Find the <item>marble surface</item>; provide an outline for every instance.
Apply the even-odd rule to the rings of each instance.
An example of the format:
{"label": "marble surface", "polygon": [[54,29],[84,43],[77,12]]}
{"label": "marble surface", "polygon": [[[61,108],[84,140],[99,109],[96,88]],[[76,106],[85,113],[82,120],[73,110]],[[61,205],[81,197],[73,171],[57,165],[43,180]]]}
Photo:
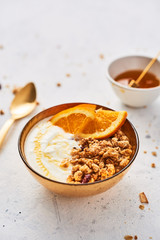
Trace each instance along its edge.
{"label": "marble surface", "polygon": [[[13,98],[12,90],[15,86],[20,87],[31,81],[36,84],[38,97],[40,104],[32,114],[24,119],[16,122],[10,131],[0,152],[0,240],[33,240],[50,239],[83,240],[98,239],[117,240],[124,239],[125,235],[137,236],[141,240],[153,239],[158,240],[160,233],[160,150],[155,148],[160,146],[160,97],[151,105],[144,108],[130,108],[122,104],[113,92],[111,87],[107,81],[105,75],[108,63],[116,57],[128,54],[140,54],[154,56],[159,50],[160,36],[157,32],[157,26],[160,21],[160,2],[156,0],[129,1],[125,0],[118,1],[92,0],[85,1],[63,0],[39,0],[32,1],[7,0],[1,1],[0,14],[0,83],[3,87],[0,91],[0,109],[4,110],[5,114],[0,116],[0,128],[10,116],[9,109],[10,102]],[[98,103],[117,110],[127,110],[129,120],[136,126],[140,139],[140,148],[139,153],[131,169],[121,182],[105,193],[91,197],[78,199],[62,197],[51,193],[34,180],[25,167],[18,154],[17,143],[20,132],[27,121],[34,115],[45,108],[61,103],[74,101]],[[149,201],[144,210],[139,209],[140,202],[139,197],[139,192],[145,192]],[[157,157],[152,155],[153,150],[157,152]],[[151,168],[152,163],[156,163],[156,168]],[[57,83],[61,83],[61,87],[57,87]],[[65,76],[70,73],[70,77]]]}

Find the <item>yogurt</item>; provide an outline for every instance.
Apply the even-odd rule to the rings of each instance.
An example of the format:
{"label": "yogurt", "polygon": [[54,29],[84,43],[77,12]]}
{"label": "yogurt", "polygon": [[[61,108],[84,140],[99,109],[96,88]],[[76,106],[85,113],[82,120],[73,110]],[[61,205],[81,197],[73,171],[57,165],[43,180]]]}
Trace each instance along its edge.
{"label": "yogurt", "polygon": [[66,132],[61,128],[57,126],[52,125],[51,121],[44,121],[37,124],[31,131],[28,135],[25,142],[25,153],[27,161],[32,168],[39,173],[44,176],[57,181],[66,182],[67,177],[71,174],[72,167],[70,163],[68,167],[60,167],[62,160],[71,158],[70,152],[74,147],[79,148],[78,142],[74,140],[74,135]]}

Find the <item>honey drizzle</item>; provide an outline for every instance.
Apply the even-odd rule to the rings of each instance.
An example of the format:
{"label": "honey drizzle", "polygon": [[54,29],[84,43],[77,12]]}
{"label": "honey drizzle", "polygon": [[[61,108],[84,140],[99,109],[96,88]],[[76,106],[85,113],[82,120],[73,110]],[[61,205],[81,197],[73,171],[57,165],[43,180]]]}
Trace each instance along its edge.
{"label": "honey drizzle", "polygon": [[34,150],[36,157],[36,162],[40,168],[41,168],[47,178],[48,177],[54,179],[54,178],[47,168],[46,168],[42,162],[41,158],[42,160],[42,156],[41,147],[39,140],[40,141],[43,135],[41,135],[43,134],[39,132],[36,137],[36,140],[34,141],[35,145]]}

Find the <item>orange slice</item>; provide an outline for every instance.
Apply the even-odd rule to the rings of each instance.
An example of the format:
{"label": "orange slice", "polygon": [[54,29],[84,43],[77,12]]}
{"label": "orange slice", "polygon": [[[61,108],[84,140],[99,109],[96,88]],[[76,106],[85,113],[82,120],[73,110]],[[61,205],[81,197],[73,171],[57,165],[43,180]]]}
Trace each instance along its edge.
{"label": "orange slice", "polygon": [[52,124],[60,127],[64,129],[64,131],[75,134],[78,132],[81,127],[82,126],[88,124],[88,122],[89,122],[94,119],[95,115],[95,113],[96,105],[88,104],[81,104],[74,107],[70,108],[62,111],[52,117],[50,120],[52,123]]}
{"label": "orange slice", "polygon": [[78,135],[84,138],[89,138],[89,137],[97,139],[101,139],[109,137],[113,135],[117,130],[121,128],[125,121],[127,116],[127,112],[125,111],[113,111],[100,109],[96,110],[96,105],[88,104],[81,104],[71,108],[62,111],[52,117],[50,120],[52,124],[60,127],[64,129],[64,131],[74,134]]}
{"label": "orange slice", "polygon": [[84,124],[78,132],[81,137],[85,138],[92,137],[90,138],[101,139],[106,138],[111,136],[123,125],[125,121],[127,116],[127,112],[125,111],[114,111],[98,109],[95,113],[95,118],[90,120],[91,121],[86,124]]}

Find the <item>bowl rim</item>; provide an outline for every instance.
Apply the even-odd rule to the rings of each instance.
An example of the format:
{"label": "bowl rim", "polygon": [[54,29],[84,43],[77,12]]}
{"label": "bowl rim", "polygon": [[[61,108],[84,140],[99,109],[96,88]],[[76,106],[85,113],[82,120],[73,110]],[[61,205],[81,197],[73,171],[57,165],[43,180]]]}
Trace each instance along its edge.
{"label": "bowl rim", "polygon": [[[125,89],[129,91],[138,92],[144,92],[157,91],[155,90],[160,89],[160,85],[156,87],[150,88],[132,88],[121,84],[114,80],[109,73],[109,69],[113,63],[117,61],[117,60],[121,60],[127,58],[135,57],[140,58],[150,59],[151,61],[152,57],[145,55],[147,56],[143,55],[138,55],[138,54],[136,55],[127,55],[116,58],[115,58],[108,64],[106,76],[109,81],[113,84],[123,89]],[[160,65],[160,62],[157,58],[157,60],[159,63]]]}
{"label": "bowl rim", "polygon": [[[25,125],[22,130],[19,136],[18,141],[18,151],[21,158],[24,163],[29,170],[40,177],[46,180],[57,184],[61,184],[69,186],[76,186],[74,187],[82,186],[86,186],[101,183],[109,180],[119,175],[129,167],[134,161],[138,153],[139,149],[139,137],[137,131],[132,123],[127,119],[125,120],[128,121],[132,128],[135,134],[137,146],[136,147],[135,152],[131,160],[130,161],[122,170],[110,177],[102,180],[96,181],[92,183],[76,184],[64,182],[57,181],[49,178],[39,173],[33,168],[29,164],[25,158],[25,157],[23,154],[21,147],[21,140],[24,131],[32,120],[43,113],[47,111],[50,111],[52,108],[73,103],[78,105],[79,104],[94,104],[99,107],[103,107],[108,109],[109,110],[116,111],[112,109],[99,104],[82,102],[70,102],[72,103],[67,103],[59,104],[41,111],[30,119]],[[44,118],[39,121],[39,122],[43,120]],[[33,127],[29,130],[30,133],[30,131]],[[37,121],[36,125],[38,123]],[[26,137],[28,135],[27,133]],[[26,138],[24,141],[25,142]]]}

